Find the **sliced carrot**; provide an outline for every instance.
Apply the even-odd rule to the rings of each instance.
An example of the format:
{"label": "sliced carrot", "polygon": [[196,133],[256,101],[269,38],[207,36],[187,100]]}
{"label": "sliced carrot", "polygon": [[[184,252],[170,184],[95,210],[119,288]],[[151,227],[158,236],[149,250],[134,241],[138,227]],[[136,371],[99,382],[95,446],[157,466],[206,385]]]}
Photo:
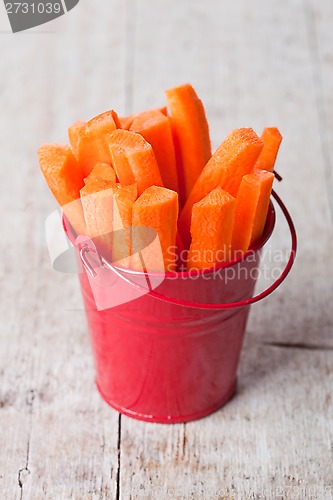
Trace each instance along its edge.
{"label": "sliced carrot", "polygon": [[111,114],[113,118],[114,122],[116,126],[116,128],[121,128],[121,124],[118,114],[113,110],[111,110]]}
{"label": "sliced carrot", "polygon": [[110,110],[95,117],[91,120],[80,130],[77,151],[77,157],[78,161],[82,167],[85,177],[87,177],[96,163],[107,163],[111,164],[111,155],[107,144],[104,138],[117,129],[118,117],[114,110]]}
{"label": "sliced carrot", "polygon": [[86,233],[94,242],[97,248],[105,258],[112,259],[113,213],[113,197],[112,182],[99,179],[84,186],[80,191],[81,199],[86,225]]}
{"label": "sliced carrot", "polygon": [[41,170],[52,193],[64,212],[77,234],[85,234],[85,226],[80,197],[80,190],[83,185],[83,175],[81,169],[74,156],[69,146],[57,144],[47,144],[41,146],[38,151],[38,157]]}
{"label": "sliced carrot", "polygon": [[180,196],[183,203],[188,197],[203,168],[211,156],[211,146],[208,125],[204,108],[193,87],[189,84],[185,84],[165,91],[171,113],[175,134],[179,142],[181,161],[180,170],[182,170],[182,175],[178,178],[184,180],[180,187]]}
{"label": "sliced carrot", "polygon": [[[142,113],[140,112],[141,113],[135,113],[127,116],[121,117],[119,117],[120,127],[118,128],[121,128],[125,130],[129,130],[134,120],[139,117]],[[166,105],[162,107],[154,108],[150,110],[144,111],[143,113],[145,113],[153,111],[158,111],[162,113],[163,115],[167,116],[167,110]]]}
{"label": "sliced carrot", "polygon": [[[133,205],[132,226],[132,249],[131,268],[138,270],[142,270],[142,264],[141,257],[143,257],[144,267],[151,272],[175,271],[176,257],[175,251],[177,227],[178,205],[178,196],[176,192],[163,187],[151,186],[145,190]],[[156,234],[159,239],[161,254],[159,254],[158,249],[153,243],[156,239]]]}
{"label": "sliced carrot", "polygon": [[69,146],[57,144],[44,144],[38,150],[38,157],[40,167],[48,184],[58,203],[62,206],[80,197],[80,190],[84,183],[81,169],[74,156]]}
{"label": "sliced carrot", "polygon": [[76,157],[77,155],[77,151],[79,138],[81,130],[88,124],[85,121],[79,120],[74,123],[68,128],[68,135],[70,144],[73,152]]}
{"label": "sliced carrot", "polygon": [[89,175],[84,179],[84,183],[87,184],[91,182],[95,182],[98,179],[105,180],[116,183],[116,175],[114,170],[111,165],[103,163],[97,163],[93,168]]}
{"label": "sliced carrot", "polygon": [[235,217],[235,221],[232,240],[232,250],[244,252],[248,250],[250,246],[259,240],[262,235],[264,229],[274,177],[273,173],[263,170],[255,168],[253,172],[243,177],[236,199]]}
{"label": "sliced carrot", "polygon": [[257,168],[273,172],[275,163],[281,142],[282,142],[282,136],[279,131],[275,126],[271,128],[265,128],[262,133],[261,138],[264,144],[263,149],[256,163],[256,168]]}
{"label": "sliced carrot", "polygon": [[220,187],[218,187],[213,190],[200,201],[194,204],[192,211],[191,229],[192,241],[189,252],[188,263],[188,269],[203,269],[212,267],[229,259],[235,208],[235,198]]}
{"label": "sliced carrot", "polygon": [[113,188],[114,198],[113,230],[112,260],[125,267],[129,267],[130,263],[131,247],[131,235],[132,213],[132,208],[137,196],[137,185],[135,184],[124,186],[120,184],[116,184]]}
{"label": "sliced carrot", "polygon": [[159,186],[163,186],[163,182],[159,170],[152,147],[142,136],[133,132],[118,129],[109,136],[108,143],[112,158],[112,164],[115,170],[120,183],[127,185],[135,183],[137,184],[139,196],[147,188],[152,185]]}
{"label": "sliced carrot", "polygon": [[240,128],[232,131],[219,147],[205,166],[196,183],[190,195],[180,216],[178,225],[182,240],[186,248],[189,248],[190,238],[190,225],[192,208],[195,203],[199,201],[217,186],[221,187],[235,197],[237,193],[243,175],[251,172],[260,153],[263,147],[262,141],[251,128]]}
{"label": "sliced carrot", "polygon": [[132,123],[136,116],[136,114],[132,114],[134,115],[123,116],[119,117],[120,124],[122,129],[126,130],[130,130],[129,129]]}
{"label": "sliced carrot", "polygon": [[127,116],[119,117],[119,120],[121,125],[120,129],[121,128],[125,130],[129,130],[130,127],[134,120],[136,115],[135,114]]}
{"label": "sliced carrot", "polygon": [[137,188],[135,184],[127,186],[101,179],[93,180],[81,189],[81,198],[87,230],[87,235],[93,239],[99,251],[109,260],[128,267],[130,263],[131,244],[130,243],[130,230],[132,215],[132,206],[137,196]]}
{"label": "sliced carrot", "polygon": [[129,130],[138,133],[152,146],[155,156],[162,178],[164,186],[175,191],[178,191],[178,184],[175,151],[170,123],[168,118],[159,111],[155,110],[142,113],[136,118],[134,120]]}
{"label": "sliced carrot", "polygon": [[184,205],[186,201],[185,197],[180,192],[185,190],[180,188],[185,185],[184,175],[182,167],[182,161],[181,150],[179,140],[173,120],[171,116],[168,116],[168,118],[171,130],[175,153],[176,165],[178,185],[179,200],[180,210],[182,210]]}

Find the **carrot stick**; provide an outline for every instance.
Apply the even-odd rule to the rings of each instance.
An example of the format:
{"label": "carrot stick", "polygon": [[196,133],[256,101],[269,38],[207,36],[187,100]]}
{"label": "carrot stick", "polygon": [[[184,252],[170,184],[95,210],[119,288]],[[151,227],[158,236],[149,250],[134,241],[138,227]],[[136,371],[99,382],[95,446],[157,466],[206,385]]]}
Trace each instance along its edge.
{"label": "carrot stick", "polygon": [[124,186],[120,184],[116,184],[113,188],[114,198],[113,229],[112,260],[123,267],[130,267],[131,243],[132,208],[137,196],[137,185],[135,184]]}
{"label": "carrot stick", "polygon": [[232,131],[219,147],[205,166],[196,183],[190,195],[180,216],[178,225],[182,240],[186,248],[189,248],[190,238],[190,224],[193,204],[199,201],[217,186],[221,187],[235,197],[237,193],[243,175],[251,172],[260,153],[263,147],[262,141],[251,128],[240,128]]}
{"label": "carrot stick", "polygon": [[175,191],[178,191],[178,184],[175,151],[170,123],[168,118],[159,111],[153,110],[142,113],[136,118],[134,120],[129,130],[138,133],[152,146],[155,156],[162,178],[164,186]]}
{"label": "carrot stick", "polygon": [[243,177],[236,199],[235,217],[235,221],[232,240],[232,247],[234,251],[238,251],[245,252],[249,249],[251,245],[258,241],[262,235],[266,219],[271,191],[274,178],[274,173],[259,169],[254,169],[253,172]]}
{"label": "carrot stick", "polygon": [[129,130],[131,125],[132,124],[134,120],[136,115],[134,114],[131,115],[119,117],[119,120],[121,125],[120,129],[121,128],[125,130]]}
{"label": "carrot stick", "polygon": [[93,168],[89,175],[84,179],[84,184],[89,184],[90,182],[94,182],[98,179],[103,180],[108,180],[108,181],[116,183],[116,175],[114,170],[111,166],[111,165],[103,163],[97,163]]}
{"label": "carrot stick", "polygon": [[189,252],[188,263],[188,269],[203,269],[212,267],[229,259],[229,255],[231,242],[235,208],[235,198],[220,187],[218,187],[213,190],[200,201],[194,204],[192,211],[191,229],[192,241]]}
{"label": "carrot stick", "polygon": [[139,117],[143,113],[148,113],[152,111],[158,111],[162,113],[163,115],[167,116],[167,110],[166,106],[162,106],[164,107],[153,108],[153,109],[138,113],[135,113],[127,116],[119,117],[120,127],[118,128],[121,128],[125,130],[130,130],[130,128],[134,120]]}
{"label": "carrot stick", "polygon": [[69,221],[77,234],[85,234],[85,225],[80,198],[80,190],[83,185],[83,173],[72,152],[70,147],[66,145],[54,144],[47,144],[41,146],[38,150],[38,155],[39,165],[49,187],[56,200],[62,208]]}
{"label": "carrot stick", "polygon": [[110,261],[116,261],[120,264],[128,267],[130,262],[130,229],[132,214],[132,206],[137,196],[137,188],[135,184],[129,186],[125,186],[101,179],[97,179],[84,186],[80,191],[85,220],[86,219],[87,235],[93,239],[98,249],[102,254],[106,258]]}
{"label": "carrot stick", "polygon": [[88,124],[85,121],[79,120],[74,123],[68,128],[68,135],[70,144],[73,152],[76,157],[77,155],[78,142],[79,140],[81,130]]}
{"label": "carrot stick", "polygon": [[113,205],[113,197],[112,182],[98,179],[87,184],[80,190],[81,199],[86,225],[86,233],[94,242],[98,250],[105,258],[112,259]]}
{"label": "carrot stick", "polygon": [[140,134],[119,129],[108,136],[108,143],[112,158],[112,164],[115,170],[120,183],[127,185],[135,183],[137,184],[139,196],[146,188],[153,185],[158,186],[162,186],[163,184],[159,169],[151,146]]}
{"label": "carrot stick", "polygon": [[[144,267],[147,271],[152,272],[175,271],[176,257],[174,250],[176,242],[178,207],[178,196],[176,192],[163,187],[151,186],[145,190],[133,205],[132,226],[132,250],[131,267],[136,270],[143,271],[141,257],[143,257]],[[156,234],[159,238],[160,248],[156,244]]]}
{"label": "carrot stick", "polygon": [[77,149],[77,157],[78,161],[82,167],[85,177],[87,177],[96,163],[107,163],[111,164],[111,156],[108,146],[105,141],[105,137],[107,136],[116,129],[119,123],[117,115],[113,110],[101,114],[95,117],[86,124],[79,132],[79,137]]}
{"label": "carrot stick", "polygon": [[203,168],[211,156],[211,146],[208,125],[203,104],[190,84],[185,84],[165,91],[171,113],[175,134],[179,143],[181,164],[177,167],[182,171],[182,175],[177,176],[184,181],[180,187],[180,197],[183,204],[188,197]]}
{"label": "carrot stick", "polygon": [[282,136],[279,131],[275,126],[271,128],[265,128],[262,133],[261,138],[264,144],[263,149],[257,161],[255,167],[261,169],[266,170],[273,173],[275,163],[281,142],[282,142]]}
{"label": "carrot stick", "polygon": [[182,159],[179,139],[177,135],[176,128],[173,121],[172,117],[168,115],[168,118],[171,130],[174,147],[175,153],[176,165],[177,173],[178,187],[179,199],[180,211],[182,210],[184,205],[186,201],[185,196],[181,195],[181,191],[185,191],[181,187],[185,185],[184,174],[182,167]]}

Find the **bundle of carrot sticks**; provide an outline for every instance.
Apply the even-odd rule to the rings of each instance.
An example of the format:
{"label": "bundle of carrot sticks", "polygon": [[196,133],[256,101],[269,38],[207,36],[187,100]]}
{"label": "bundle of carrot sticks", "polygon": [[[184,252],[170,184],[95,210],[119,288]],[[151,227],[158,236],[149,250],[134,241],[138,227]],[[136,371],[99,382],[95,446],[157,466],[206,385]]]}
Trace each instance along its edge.
{"label": "bundle of carrot sticks", "polygon": [[[212,155],[208,123],[203,105],[190,83],[166,90],[167,106],[122,117],[113,110],[104,112],[87,122],[77,120],[68,130],[70,145],[44,144],[38,150],[39,164],[51,191],[63,210],[75,233],[89,236],[105,259],[115,264],[136,270],[146,270],[160,272],[211,268],[229,260],[237,252],[246,252],[260,240],[264,229],[274,177],[273,171],[282,136],[277,128],[265,128],[260,138],[251,128],[233,129]],[[143,264],[141,256],[143,248],[145,257]]]}

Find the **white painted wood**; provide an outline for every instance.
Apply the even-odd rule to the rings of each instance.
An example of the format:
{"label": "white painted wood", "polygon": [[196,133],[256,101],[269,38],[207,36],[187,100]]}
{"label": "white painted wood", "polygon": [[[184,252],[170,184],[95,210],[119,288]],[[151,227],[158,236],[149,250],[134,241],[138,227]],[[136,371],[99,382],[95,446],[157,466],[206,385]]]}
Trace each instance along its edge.
{"label": "white painted wood", "polygon": [[[142,498],[241,498],[333,498],[333,402],[333,355],[332,220],[330,215],[333,123],[332,98],[333,76],[332,3],[328,1],[294,0],[286,3],[258,1],[209,2],[133,0],[104,2],[82,2],[66,16],[33,31],[16,35],[0,33],[0,81],[1,87],[0,140],[2,159],[0,168],[2,248],[0,303],[0,498],[52,499]],[[93,364],[76,276],[57,274],[50,267],[44,239],[44,219],[55,207],[36,164],[36,149],[41,142],[66,141],[66,127],[78,118],[85,119],[113,106],[120,114],[163,104],[163,89],[184,81],[193,83],[206,106],[215,147],[232,128],[251,125],[260,133],[263,126],[278,125],[284,136],[277,167],[285,181],[276,187],[293,214],[299,235],[298,262],[282,288],[252,310],[240,366],[238,395],[225,408],[206,419],[184,425],[165,426],[140,422],[119,415],[102,402],[93,384]],[[279,219],[271,249],[287,251],[289,243],[287,231]]]}

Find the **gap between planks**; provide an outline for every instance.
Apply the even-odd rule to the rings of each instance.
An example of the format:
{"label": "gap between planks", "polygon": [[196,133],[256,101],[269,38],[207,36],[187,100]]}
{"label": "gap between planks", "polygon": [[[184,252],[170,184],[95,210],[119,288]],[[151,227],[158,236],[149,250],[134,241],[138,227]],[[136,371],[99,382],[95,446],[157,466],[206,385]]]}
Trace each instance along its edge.
{"label": "gap between planks", "polygon": [[19,469],[18,474],[18,483],[20,490],[20,500],[24,499],[23,498],[23,493],[24,483],[26,479],[30,474],[29,464],[30,456],[30,444],[32,429],[33,407],[35,397],[34,390],[30,390],[27,394],[26,399],[26,403],[29,407],[29,430],[27,438],[27,443],[26,460],[25,467]]}

